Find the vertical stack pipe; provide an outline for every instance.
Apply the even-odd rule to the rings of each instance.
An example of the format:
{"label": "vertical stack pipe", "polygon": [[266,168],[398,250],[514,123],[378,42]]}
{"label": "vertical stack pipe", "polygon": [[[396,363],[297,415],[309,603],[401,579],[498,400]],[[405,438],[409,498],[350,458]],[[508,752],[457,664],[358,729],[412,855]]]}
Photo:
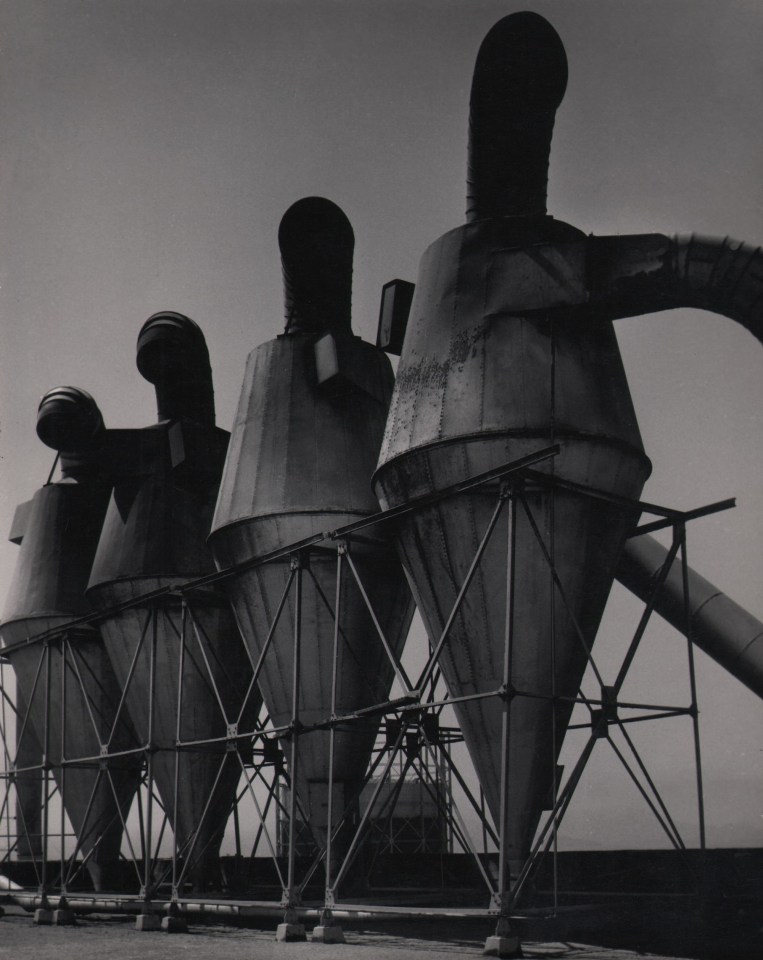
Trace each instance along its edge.
{"label": "vertical stack pipe", "polygon": [[[513,873],[528,855],[540,813],[550,802],[558,753],[604,607],[621,547],[635,518],[629,510],[559,488],[555,477],[591,486],[623,498],[637,498],[649,473],[612,323],[590,324],[580,306],[586,299],[585,238],[581,232],[546,215],[546,173],[555,112],[567,86],[567,57],[558,35],[544,19],[529,12],[504,17],[487,35],[478,54],[471,94],[467,224],[440,237],[423,255],[378,467],[373,481],[382,506],[393,507],[556,443],[562,450],[539,480],[526,482],[509,543],[506,518],[497,526],[438,660],[453,698],[497,691],[508,678],[507,737],[503,738],[504,700],[498,696],[458,703],[455,710],[492,815],[508,824],[505,852]],[[397,543],[432,643],[437,643],[497,501],[498,487],[488,485],[419,510],[401,521]],[[503,763],[507,764],[507,795],[501,794]]]}
{"label": "vertical stack pipe", "polygon": [[[4,645],[22,644],[7,654],[15,670],[19,693],[18,703],[29,706],[30,731],[42,750],[45,765],[51,767],[79,845],[79,855],[88,857],[88,869],[96,891],[113,887],[123,831],[121,817],[126,817],[139,781],[139,770],[135,759],[112,758],[102,763],[99,757],[104,746],[116,751],[135,747],[135,735],[127,717],[115,715],[120,700],[118,684],[96,628],[81,624],[43,643],[26,643],[31,637],[49,631],[64,631],[67,623],[90,612],[85,600],[85,590],[110,494],[109,472],[104,459],[104,429],[100,412],[88,393],[66,386],[46,393],[38,408],[37,433],[44,442],[61,453],[61,481],[43,486],[25,508],[24,526],[13,538],[21,543],[15,574],[6,602],[5,617],[0,631]],[[21,789],[41,791],[31,781]],[[58,824],[50,823],[49,834],[58,834]],[[82,764],[60,766],[81,757]],[[23,712],[17,722],[24,725]]]}
{"label": "vertical stack pipe", "polygon": [[[177,742],[226,738],[244,706],[240,732],[251,731],[260,703],[258,695],[243,705],[252,670],[225,596],[213,586],[187,593],[187,608],[178,593],[166,592],[158,598],[141,600],[142,596],[215,571],[206,544],[229,436],[215,425],[214,400],[208,353],[202,332],[194,322],[179,314],[164,312],[151,317],[140,331],[137,349],[137,368],[156,388],[159,423],[141,430],[125,431],[124,454],[118,467],[89,583],[88,599],[105,613],[100,630],[118,678],[127,689],[126,702],[137,733],[151,756],[151,773],[172,826],[179,855],[197,889],[219,881],[219,849],[242,769],[237,749],[226,750],[225,742],[176,749]],[[108,611],[115,604],[126,605],[120,610]]]}
{"label": "vertical stack pipe", "polygon": [[[393,383],[392,369],[386,354],[352,334],[350,323],[353,229],[343,212],[328,200],[314,197],[300,200],[284,214],[279,231],[285,289],[287,324],[286,333],[256,348],[249,356],[210,541],[217,565],[222,568],[250,560],[379,511],[369,482],[377,459]],[[337,685],[332,696],[337,545],[326,541],[310,553],[301,576],[301,607],[293,588],[279,621],[258,678],[271,719],[277,727],[290,728],[295,715],[303,726],[386,701],[394,672],[359,590],[345,566],[340,597]],[[336,824],[363,783],[379,721],[371,719],[336,729],[332,768],[328,729],[300,733],[296,748],[296,789],[317,843],[326,842],[329,779],[333,778],[332,827]],[[412,617],[412,603],[396,553],[384,530],[351,544],[350,553],[390,647],[399,655]],[[290,558],[286,556],[237,575],[227,586],[239,621],[254,658],[262,652],[290,575]],[[293,697],[295,619],[299,616],[301,629],[300,676],[296,706]],[[328,366],[321,364],[322,348],[328,348]],[[341,839],[332,849],[338,857],[342,849]]]}

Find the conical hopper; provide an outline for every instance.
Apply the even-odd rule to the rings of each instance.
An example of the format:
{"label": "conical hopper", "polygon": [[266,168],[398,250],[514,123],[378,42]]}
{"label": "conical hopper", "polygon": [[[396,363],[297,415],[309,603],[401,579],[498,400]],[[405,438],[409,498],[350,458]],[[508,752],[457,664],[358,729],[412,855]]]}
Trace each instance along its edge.
{"label": "conical hopper", "polygon": [[[287,333],[255,349],[249,357],[210,541],[216,563],[221,569],[265,554],[379,511],[369,481],[378,455],[393,378],[388,358],[379,350],[353,336],[350,329],[351,268],[354,239],[351,226],[338,206],[320,198],[306,198],[291,206],[278,230],[286,285]],[[333,822],[337,822],[363,783],[378,725],[377,720],[336,728],[332,768],[327,730],[300,734],[297,744],[296,785],[299,798],[318,844],[326,841],[329,778],[334,773]],[[322,721],[331,716],[337,547],[324,541],[301,570],[301,642],[297,716],[302,726]],[[340,636],[334,713],[339,716],[387,700],[394,672],[357,585],[345,566],[339,603]],[[375,540],[351,546],[351,555],[390,646],[399,654],[412,616],[412,601],[392,544],[374,532]],[[227,584],[239,623],[255,660],[263,649],[290,574],[290,559],[286,557],[240,574]],[[297,585],[290,592],[258,679],[273,724],[286,727],[294,718],[293,675]],[[333,369],[323,368],[320,350],[331,346]],[[332,850],[338,857],[343,845],[341,838]]]}
{"label": "conical hopper", "polygon": [[[176,750],[176,742],[225,738],[237,722],[252,671],[226,598],[213,587],[188,593],[186,612],[177,594],[140,602],[141,595],[215,571],[206,544],[228,440],[227,433],[216,428],[208,358],[203,336],[194,322],[175,314],[159,314],[145,323],[138,342],[138,363],[142,373],[156,385],[161,422],[153,427],[129,432],[133,456],[123,458],[106,515],[88,589],[88,598],[99,610],[136,599],[127,609],[108,613],[100,623],[105,645],[120,681],[126,688],[126,703],[139,738],[152,749],[152,772],[161,801],[174,830],[178,850],[197,889],[219,880],[219,848],[241,773],[239,754],[222,743],[202,743]],[[241,718],[241,732],[250,731],[259,708],[259,698],[253,698]]]}
{"label": "conical hopper", "polygon": [[[79,857],[87,856],[89,873],[97,891],[114,886],[123,830],[123,824],[139,782],[139,767],[135,760],[111,758],[102,766],[99,757],[103,746],[115,752],[136,746],[135,737],[126,715],[115,724],[120,690],[96,628],[81,625],[67,633],[67,647],[59,640],[20,647],[8,654],[16,673],[20,702],[29,706],[30,735],[45,750],[77,839]],[[79,453],[62,453],[63,481],[44,486],[25,507],[24,529],[14,539],[21,539],[21,548],[0,631],[5,646],[16,644],[89,613],[84,594],[109,495],[108,483],[99,471],[99,441],[104,428],[97,408],[88,395],[70,387],[51,391],[42,399],[38,416],[38,432],[44,441],[60,450],[65,441]],[[89,759],[81,765],[60,767],[62,760]],[[77,435],[84,423],[90,433],[85,439]],[[35,789],[31,782],[21,788]],[[17,723],[24,724],[24,712]]]}
{"label": "conical hopper", "polygon": [[[24,723],[24,719],[27,715],[27,704],[17,685],[15,701],[16,715],[16,744],[15,763],[16,771],[14,781],[16,796],[16,854],[19,860],[39,859],[43,853],[42,834],[42,807],[43,803],[42,782],[42,749],[34,732],[31,722]],[[24,768],[40,768],[24,771]]]}
{"label": "conical hopper", "polygon": [[[562,448],[545,475],[592,486],[621,497],[638,497],[649,471],[611,323],[592,323],[565,304],[583,302],[586,280],[582,233],[545,215],[546,168],[554,113],[566,86],[566,59],[560,39],[543,19],[531,13],[506,17],[489,33],[480,50],[471,94],[469,222],[436,241],[423,256],[374,487],[384,507],[393,507],[556,443]],[[620,507],[545,484],[528,482],[524,491],[530,516],[517,502],[511,570],[507,504],[443,648],[440,663],[452,698],[498,690],[503,685],[507,629],[510,637],[510,703],[506,754],[502,746],[503,699],[496,697],[457,704],[455,710],[494,820],[500,820],[502,762],[508,761],[507,858],[514,867],[527,857],[540,813],[551,799],[555,766],[572,707],[562,699],[577,695],[622,545],[634,517]],[[399,524],[399,548],[432,644],[437,643],[498,500],[495,483],[416,511]],[[549,557],[562,589],[554,589]]]}

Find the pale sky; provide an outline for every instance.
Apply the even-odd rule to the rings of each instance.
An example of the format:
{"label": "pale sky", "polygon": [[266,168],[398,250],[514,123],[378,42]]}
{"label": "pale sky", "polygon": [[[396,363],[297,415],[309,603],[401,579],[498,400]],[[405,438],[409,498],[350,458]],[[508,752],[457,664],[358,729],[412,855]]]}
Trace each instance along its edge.
{"label": "pale sky", "polygon": [[[464,220],[467,100],[477,48],[492,23],[513,10],[532,9],[550,19],[566,46],[571,78],[557,117],[550,169],[549,212],[591,233],[694,232],[760,243],[763,235],[763,8],[757,0],[524,0],[0,0],[0,533],[6,537],[15,506],[45,482],[54,456],[34,436],[35,408],[44,391],[63,383],[91,391],[111,427],[143,426],[155,420],[153,390],[135,370],[134,346],[141,323],[160,308],[185,312],[202,326],[210,349],[220,426],[230,429],[248,352],[284,326],[277,224],[289,205],[305,195],[323,195],[342,206],[355,230],[354,328],[373,340],[381,285],[395,276],[415,281],[419,257],[429,243]],[[689,526],[690,564],[763,620],[762,350],[752,336],[732,321],[688,310],[618,321],[617,330],[645,445],[655,467],[643,497],[684,510],[736,495],[738,508]],[[700,653],[698,671],[710,845],[763,844],[763,703]],[[618,846],[663,844],[626,779],[604,752],[595,760],[565,827],[568,844]],[[638,727],[655,774],[690,842],[695,842],[688,721]],[[649,635],[629,688],[635,697],[686,703],[685,645],[666,627]],[[594,652],[606,668],[637,622],[639,605],[616,587]],[[0,600],[9,583],[17,548],[0,543]]]}

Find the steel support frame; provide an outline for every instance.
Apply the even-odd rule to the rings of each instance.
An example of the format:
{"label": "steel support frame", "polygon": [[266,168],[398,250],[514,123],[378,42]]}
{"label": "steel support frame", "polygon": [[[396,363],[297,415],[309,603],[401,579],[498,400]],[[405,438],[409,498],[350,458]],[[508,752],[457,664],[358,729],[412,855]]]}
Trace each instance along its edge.
{"label": "steel support frame", "polygon": [[[684,513],[637,501],[625,501],[536,472],[532,466],[555,455],[560,448],[552,447],[396,509],[383,512],[335,531],[328,531],[220,573],[159,589],[26,641],[24,645],[39,643],[41,654],[35,686],[44,674],[46,708],[43,758],[39,768],[44,776],[43,855],[38,868],[39,890],[44,899],[52,889],[49,875],[50,801],[55,791],[50,760],[50,659],[53,646],[76,660],[73,627],[97,621],[131,606],[148,606],[144,630],[122,692],[110,735],[97,757],[67,757],[62,743],[62,772],[70,765],[96,764],[109,780],[108,760],[130,754],[143,757],[146,809],[140,804],[141,850],[135,851],[123,817],[122,824],[146,905],[157,895],[160,880],[153,874],[160,846],[154,843],[154,821],[158,799],[153,788],[152,757],[157,748],[153,734],[155,686],[156,622],[159,604],[172,595],[183,604],[178,676],[178,708],[175,750],[220,746],[237,752],[245,784],[238,797],[251,796],[261,819],[256,843],[264,837],[282,882],[281,907],[291,914],[300,907],[302,894],[319,863],[325,863],[324,923],[339,902],[338,891],[363,838],[364,831],[399,752],[407,726],[417,727],[424,752],[440,762],[465,790],[469,804],[480,819],[484,837],[491,836],[498,847],[499,866],[497,887],[492,881],[456,807],[448,820],[449,831],[474,855],[491,897],[486,913],[498,916],[498,931],[505,930],[530,877],[552,844],[597,740],[607,740],[677,850],[686,849],[666,806],[625,728],[628,722],[686,715],[692,716],[701,847],[705,845],[704,810],[697,699],[689,621],[686,521],[734,505],[730,500]],[[614,685],[606,687],[588,648],[585,652],[601,686],[600,698],[579,695],[571,699],[588,707],[590,735],[571,774],[555,793],[553,808],[540,829],[530,857],[513,886],[509,878],[505,844],[510,777],[507,762],[511,733],[510,706],[514,697],[541,696],[533,691],[515,690],[511,684],[513,539],[518,509],[524,511],[532,527],[534,523],[522,486],[529,478],[533,483],[556,484],[581,496],[619,502],[632,511],[655,514],[659,519],[636,529],[634,533],[671,526],[674,546],[655,586],[655,595],[673,559],[680,553],[684,580],[691,700],[689,707],[618,702],[618,696],[654,607],[654,599],[648,601]],[[199,625],[191,613],[196,589],[229,580],[244,570],[289,557],[290,576],[257,662],[247,653],[253,670],[246,698],[252,695],[280,617],[292,591],[296,591],[292,720],[287,727],[257,724],[253,730],[240,729],[245,703],[236,718],[225,716],[227,736],[193,741],[180,740],[183,699],[183,662],[191,630],[204,653]],[[352,557],[352,538],[440,499],[499,480],[495,511],[445,625],[415,686],[395,656],[377,620]],[[438,659],[486,546],[505,510],[509,532],[504,674],[499,689],[460,698],[434,695],[439,676]],[[298,761],[296,746],[300,737],[318,729],[329,730],[331,754],[327,843],[301,883],[296,876],[294,833],[298,810],[296,790],[290,790],[288,815],[290,834],[286,878],[281,872],[266,820],[271,806],[279,803],[278,782],[289,779],[279,764],[270,780],[265,775],[265,752],[273,741],[290,740],[292,778]],[[501,816],[495,830],[450,757],[448,746],[428,741],[422,718],[438,714],[456,699],[474,699],[495,696],[503,701]],[[322,722],[301,726],[298,699],[301,641],[300,609],[305,560],[312,550],[327,547],[336,551],[337,564],[332,661],[332,695],[329,713]],[[379,640],[390,660],[404,695],[342,717],[336,714],[337,659],[341,633],[340,578],[351,574],[371,612]],[[389,750],[379,752],[367,776],[368,781],[381,766],[382,773],[341,866],[332,877],[332,844],[344,821],[340,818],[333,830],[333,757],[335,732],[338,726],[373,717],[401,720],[399,734]],[[152,665],[148,696],[149,735],[146,742],[129,751],[112,751],[111,745],[138,657],[149,633]],[[171,870],[172,899],[181,902],[184,877],[194,851],[198,830],[183,852],[174,843]],[[15,748],[9,750],[7,720],[3,712],[2,726],[5,794],[1,805],[8,820],[15,769]],[[72,853],[65,857],[65,820],[61,804],[61,894],[73,880],[75,857],[82,852],[85,862],[93,851],[81,851],[78,840]],[[554,585],[553,602],[566,602],[552,557],[535,525]],[[640,773],[641,780],[610,737],[612,727],[620,731]],[[246,764],[237,749],[243,741],[262,748],[263,761]],[[252,788],[256,779],[266,786],[267,799],[263,809]],[[620,718],[617,708],[642,711],[636,718]],[[207,660],[203,656],[223,716],[225,711]],[[79,671],[75,670],[83,697],[87,698]],[[420,765],[422,780],[427,778],[428,765]],[[12,702],[3,689],[3,709]],[[159,842],[167,824],[164,810]],[[562,699],[554,693],[549,698],[555,704]],[[177,763],[174,800],[177,805]]]}

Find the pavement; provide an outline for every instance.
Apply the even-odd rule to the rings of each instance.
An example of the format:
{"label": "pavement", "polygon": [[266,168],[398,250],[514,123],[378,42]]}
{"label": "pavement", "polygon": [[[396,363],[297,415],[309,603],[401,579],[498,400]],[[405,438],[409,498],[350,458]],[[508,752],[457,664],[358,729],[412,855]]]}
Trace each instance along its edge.
{"label": "pavement", "polygon": [[[310,942],[284,943],[275,941],[274,931],[192,923],[187,933],[137,932],[132,918],[96,916],[78,917],[75,926],[52,927],[35,925],[31,916],[18,909],[5,907],[6,913],[0,920],[0,960],[23,958],[38,960],[184,960],[207,960],[218,957],[228,960],[370,960],[434,960],[451,957],[481,957],[485,936],[471,928],[460,933],[443,929],[443,940],[437,939],[437,931],[428,931],[427,937],[351,928],[345,931],[346,944],[326,944]],[[666,960],[662,955],[563,941],[546,943],[528,942],[523,944],[524,957],[537,959],[552,958],[575,960]]]}

